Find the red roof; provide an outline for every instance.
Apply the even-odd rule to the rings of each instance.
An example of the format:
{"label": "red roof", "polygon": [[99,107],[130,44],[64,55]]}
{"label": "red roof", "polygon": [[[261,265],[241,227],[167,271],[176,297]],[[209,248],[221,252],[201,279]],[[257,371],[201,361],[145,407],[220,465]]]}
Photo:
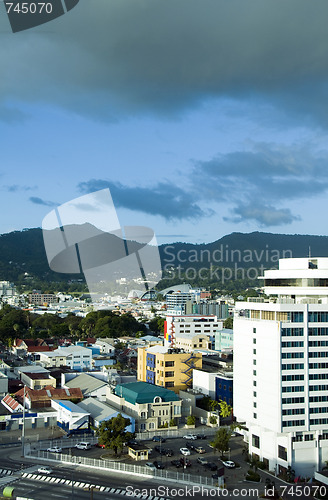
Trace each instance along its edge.
{"label": "red roof", "polygon": [[52,349],[47,345],[45,346],[29,346],[27,350],[27,352],[31,353],[40,352],[46,352],[54,350]]}

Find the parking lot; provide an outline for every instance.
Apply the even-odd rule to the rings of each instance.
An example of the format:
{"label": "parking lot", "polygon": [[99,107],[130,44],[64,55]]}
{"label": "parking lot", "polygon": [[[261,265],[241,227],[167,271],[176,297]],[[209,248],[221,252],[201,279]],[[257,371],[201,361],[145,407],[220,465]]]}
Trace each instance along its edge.
{"label": "parking lot", "polygon": [[[138,462],[138,465],[145,465],[147,461],[151,463],[156,462],[162,468],[181,472],[185,471],[191,474],[203,475],[208,477],[212,477],[212,475],[218,473],[217,469],[224,467],[224,474],[227,481],[237,482],[243,480],[249,466],[245,461],[242,454],[243,446],[243,439],[240,435],[231,438],[229,443],[230,449],[225,455],[225,461],[231,460],[241,467],[233,468],[228,468],[223,465],[218,452],[212,448],[209,444],[211,437],[192,440],[181,437],[177,438],[169,438],[164,441],[143,440],[137,442],[147,446],[151,450],[148,460]],[[132,464],[137,464],[127,453],[127,448],[123,449],[122,453],[115,456],[113,452],[93,445],[89,450],[81,450],[74,447],[63,449],[63,453],[67,453],[73,456],[77,456],[93,458],[97,459],[104,458],[111,460],[117,460],[121,462]],[[180,448],[187,448],[191,454],[186,456],[180,452]],[[200,461],[204,461],[204,465],[201,464]]]}

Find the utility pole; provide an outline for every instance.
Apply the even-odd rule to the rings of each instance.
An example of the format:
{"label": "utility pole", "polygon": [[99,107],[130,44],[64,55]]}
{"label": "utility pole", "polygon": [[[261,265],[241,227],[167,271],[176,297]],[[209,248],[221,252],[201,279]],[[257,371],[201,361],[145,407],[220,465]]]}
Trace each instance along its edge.
{"label": "utility pole", "polygon": [[25,437],[25,394],[26,386],[24,385],[23,403],[23,417],[22,434],[21,439],[22,445],[22,449],[21,454],[22,452],[22,457],[24,457],[24,453]]}

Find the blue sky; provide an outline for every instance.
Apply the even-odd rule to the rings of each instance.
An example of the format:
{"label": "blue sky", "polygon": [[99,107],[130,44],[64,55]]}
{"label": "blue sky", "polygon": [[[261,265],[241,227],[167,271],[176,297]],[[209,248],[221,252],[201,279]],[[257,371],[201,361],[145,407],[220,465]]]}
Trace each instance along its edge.
{"label": "blue sky", "polygon": [[328,106],[327,27],[328,3],[324,0],[317,0],[315,7],[307,0],[156,0],[80,0],[79,4],[64,16],[37,28],[12,34],[2,2],[0,6],[1,65],[0,96],[0,134],[1,139],[0,198],[1,218],[0,233],[41,226],[43,217],[55,206],[92,191],[109,187],[122,225],[145,225],[154,229],[159,243],[178,241],[209,242],[231,232],[265,231],[279,233],[326,234],[328,174]]}

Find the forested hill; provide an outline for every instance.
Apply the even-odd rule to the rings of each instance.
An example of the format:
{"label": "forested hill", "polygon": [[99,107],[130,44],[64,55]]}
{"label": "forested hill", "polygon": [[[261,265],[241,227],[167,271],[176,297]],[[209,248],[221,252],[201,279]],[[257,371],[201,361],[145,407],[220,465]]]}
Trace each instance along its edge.
{"label": "forested hill", "polygon": [[[267,268],[277,266],[278,257],[307,257],[310,249],[312,257],[328,257],[328,236],[300,235],[287,235],[256,232],[251,233],[233,233],[211,243],[195,245],[180,242],[159,247],[163,269],[178,266],[184,269],[192,267],[197,268],[214,266],[235,267],[259,267],[263,265]],[[49,268],[45,252],[41,228],[35,228],[0,235],[0,280],[8,280],[17,283],[21,282],[26,273],[37,279],[44,281],[66,281],[70,278],[78,279],[84,277],[80,275],[65,275],[52,272]]]}

